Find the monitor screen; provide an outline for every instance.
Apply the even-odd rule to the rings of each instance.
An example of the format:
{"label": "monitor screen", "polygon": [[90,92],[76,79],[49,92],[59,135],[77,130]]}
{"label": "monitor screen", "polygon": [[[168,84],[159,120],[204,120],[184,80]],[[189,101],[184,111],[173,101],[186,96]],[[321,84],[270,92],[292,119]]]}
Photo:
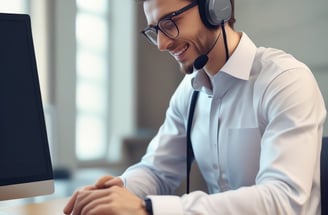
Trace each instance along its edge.
{"label": "monitor screen", "polygon": [[14,199],[49,194],[54,191],[53,173],[48,143],[42,103],[36,63],[31,29],[30,18],[28,15],[20,14],[0,14],[0,200]]}

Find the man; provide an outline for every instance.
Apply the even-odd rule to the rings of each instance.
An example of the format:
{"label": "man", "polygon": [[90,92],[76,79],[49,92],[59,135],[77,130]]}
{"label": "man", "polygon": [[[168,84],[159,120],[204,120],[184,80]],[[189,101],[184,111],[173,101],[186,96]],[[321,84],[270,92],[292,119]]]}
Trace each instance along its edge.
{"label": "man", "polygon": [[[171,98],[164,123],[150,144],[146,154],[139,163],[129,168],[119,177],[105,176],[95,184],[75,192],[64,210],[66,214],[162,214],[248,214],[254,215],[259,214],[317,215],[321,214],[320,203],[320,155],[323,124],[326,116],[325,105],[315,80],[309,69],[290,55],[279,50],[261,47],[257,48],[245,33],[237,32],[233,29],[233,4],[228,0],[201,0],[197,1],[179,0],[144,0],[143,4],[146,17],[149,26],[143,31],[144,35],[162,51],[167,51],[175,58],[186,75]],[[185,170],[188,162],[194,157],[208,186],[208,193],[197,191],[179,197],[172,194],[186,176]],[[191,97],[198,98],[194,91],[199,92],[198,99],[192,106]],[[187,119],[194,113],[193,119]],[[194,107],[194,111],[188,111]]]}

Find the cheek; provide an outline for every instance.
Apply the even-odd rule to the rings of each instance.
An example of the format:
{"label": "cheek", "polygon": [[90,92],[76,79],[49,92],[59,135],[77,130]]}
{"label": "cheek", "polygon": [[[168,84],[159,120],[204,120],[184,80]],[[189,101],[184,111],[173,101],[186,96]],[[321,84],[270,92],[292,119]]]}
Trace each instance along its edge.
{"label": "cheek", "polygon": [[[208,44],[211,43],[213,36],[215,33],[210,30],[204,26],[200,20],[194,20],[194,24],[181,26],[180,33],[180,38],[184,40],[190,44],[195,50],[198,54],[206,52],[208,48]],[[190,20],[190,23],[193,23],[192,20]]]}
{"label": "cheek", "polygon": [[211,44],[216,40],[212,38],[212,35],[206,32],[202,31],[198,31],[189,37],[188,42],[189,43],[190,43],[192,48],[198,55],[206,53],[211,45]]}
{"label": "cheek", "polygon": [[202,53],[203,53],[207,46],[209,40],[210,42],[212,37],[213,32],[205,26],[201,20],[200,16],[199,15],[197,16],[192,16],[185,22],[181,25],[180,34],[181,36],[194,46],[196,51]]}

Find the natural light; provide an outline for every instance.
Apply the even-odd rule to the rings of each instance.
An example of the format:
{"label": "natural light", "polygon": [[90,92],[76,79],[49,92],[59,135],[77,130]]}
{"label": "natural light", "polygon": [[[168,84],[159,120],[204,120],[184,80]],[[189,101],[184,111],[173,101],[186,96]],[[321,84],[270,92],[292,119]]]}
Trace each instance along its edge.
{"label": "natural light", "polygon": [[76,153],[78,160],[84,161],[97,160],[103,159],[106,155],[106,149],[108,141],[108,97],[107,93],[108,79],[108,26],[107,22],[108,12],[108,1],[104,0],[77,0],[76,33],[77,48],[76,57],[77,80],[76,91],[76,106],[77,110],[76,123]]}
{"label": "natural light", "polygon": [[0,11],[3,12],[9,12],[22,13],[26,13],[27,9],[27,0],[9,0],[11,1],[5,0],[0,0]]}

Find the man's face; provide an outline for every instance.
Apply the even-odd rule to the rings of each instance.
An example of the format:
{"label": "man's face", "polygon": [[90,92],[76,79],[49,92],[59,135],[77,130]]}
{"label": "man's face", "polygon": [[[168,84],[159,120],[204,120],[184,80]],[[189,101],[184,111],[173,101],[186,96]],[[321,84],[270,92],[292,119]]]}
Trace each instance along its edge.
{"label": "man's face", "polygon": [[[158,31],[157,42],[158,49],[162,51],[168,51],[176,60],[179,64],[182,71],[183,72],[188,74],[193,72],[193,65],[194,61],[198,56],[207,52],[215,39],[216,35],[204,26],[201,20],[198,9],[198,5],[177,16],[175,16],[171,19],[176,23],[180,34],[175,38],[170,38],[164,34],[161,30]],[[148,25],[151,26],[156,26],[159,21],[191,3],[190,1],[184,0],[148,0],[144,2],[144,10]]]}

